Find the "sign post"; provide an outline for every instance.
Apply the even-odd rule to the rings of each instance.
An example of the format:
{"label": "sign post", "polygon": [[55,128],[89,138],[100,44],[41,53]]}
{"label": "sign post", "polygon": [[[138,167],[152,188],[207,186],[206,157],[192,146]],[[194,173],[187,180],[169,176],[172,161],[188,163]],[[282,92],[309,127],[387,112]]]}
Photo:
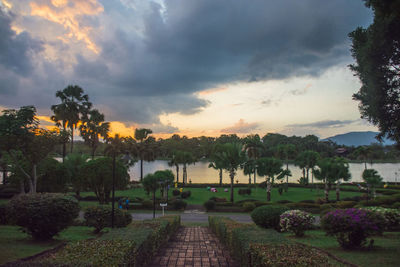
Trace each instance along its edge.
{"label": "sign post", "polygon": [[164,217],[164,208],[169,204],[165,203],[160,203],[160,205],[162,208],[162,214]]}

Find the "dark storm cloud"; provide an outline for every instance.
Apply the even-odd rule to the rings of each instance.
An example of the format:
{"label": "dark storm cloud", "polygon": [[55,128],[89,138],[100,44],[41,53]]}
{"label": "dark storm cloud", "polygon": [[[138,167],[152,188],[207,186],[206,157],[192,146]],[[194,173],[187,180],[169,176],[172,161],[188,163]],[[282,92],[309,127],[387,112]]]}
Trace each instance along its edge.
{"label": "dark storm cloud", "polygon": [[[64,68],[42,60],[41,71],[33,70],[31,54],[38,52],[40,42],[34,40],[25,33],[17,35],[10,29],[10,20],[6,19],[0,26],[8,41],[0,40],[0,65],[16,70],[21,77],[32,71],[30,85],[43,92],[40,104],[54,102],[54,93],[69,84],[79,84],[88,92],[93,102],[109,108],[107,120],[134,121],[140,123],[159,123],[159,114],[179,112],[183,114],[197,113],[209,103],[199,98],[193,93],[218,86],[223,83],[289,78],[302,75],[318,75],[329,67],[341,64],[346,65],[349,60],[349,46],[347,34],[360,25],[365,25],[371,21],[371,12],[363,6],[363,2],[343,0],[327,1],[316,0],[252,1],[205,0],[199,1],[167,0],[164,5],[144,2],[147,8],[127,11],[110,4],[108,0],[104,2],[106,22],[104,34],[98,34],[94,41],[101,51],[98,57],[90,60],[81,55],[77,55],[72,77],[65,73]],[[19,90],[27,90],[25,100],[31,101],[35,91],[15,83]],[[4,46],[3,42],[14,42],[12,48],[19,49],[17,53]],[[95,26],[100,22],[89,18],[84,21]],[[10,80],[4,74],[0,74],[0,80]],[[139,20],[140,30],[132,30]],[[296,91],[292,94],[302,94]]]}
{"label": "dark storm cloud", "polygon": [[295,128],[308,128],[306,127],[315,128],[324,128],[341,127],[356,122],[356,120],[342,120],[344,121],[338,120],[323,120],[325,121],[320,121],[311,123],[301,124],[294,124],[286,125],[286,127]]}
{"label": "dark storm cloud", "polygon": [[[25,77],[30,74],[33,68],[31,57],[32,55],[41,51],[43,43],[34,39],[26,32],[23,32],[17,35],[11,28],[11,20],[12,14],[6,14],[0,7],[0,65],[8,70],[18,74]],[[0,77],[1,81],[8,80],[2,74]],[[0,93],[4,90],[0,88]],[[12,82],[13,84],[15,86],[15,82]]]}

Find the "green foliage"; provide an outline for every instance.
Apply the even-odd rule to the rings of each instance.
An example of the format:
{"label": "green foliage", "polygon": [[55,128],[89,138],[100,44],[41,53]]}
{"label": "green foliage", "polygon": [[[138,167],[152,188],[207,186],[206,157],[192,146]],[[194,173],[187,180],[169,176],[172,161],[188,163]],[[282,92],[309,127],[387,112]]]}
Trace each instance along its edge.
{"label": "green foliage", "polygon": [[244,189],[239,189],[238,192],[239,195],[243,195],[248,194],[246,195],[251,195],[251,188],[246,188]]}
{"label": "green foliage", "polygon": [[180,199],[175,199],[177,200],[173,200],[171,204],[172,204],[172,208],[176,210],[181,210],[186,208],[187,204],[188,203]]}
{"label": "green foliage", "polygon": [[365,209],[373,212],[382,217],[384,217],[385,221],[385,230],[390,231],[400,230],[400,210],[378,207],[367,207],[369,208],[365,208]]}
{"label": "green foliage", "polygon": [[174,197],[175,196],[179,196],[181,193],[179,190],[175,189],[172,191]]}
{"label": "green foliage", "polygon": [[238,223],[228,218],[216,216],[209,216],[209,225],[211,229],[221,241],[227,246],[234,256],[239,262],[241,266],[247,267],[276,266],[330,266],[329,257],[317,250],[303,245],[293,244],[287,239],[272,229],[264,229],[251,225]]}
{"label": "green foliage", "polygon": [[83,176],[82,169],[83,167],[86,163],[89,157],[87,155],[70,153],[67,156],[64,160],[64,163],[63,163],[67,170],[70,178],[70,181],[73,187],[74,193],[75,191],[77,195],[84,189],[85,183],[85,177]]}
{"label": "green foliage", "polygon": [[[98,199],[100,204],[108,203],[110,199],[110,196],[112,188],[112,168],[113,162],[112,158],[104,157],[100,158],[86,162],[81,169],[83,178],[85,176],[85,183],[87,187],[95,193]],[[125,189],[129,181],[129,177],[127,169],[123,163],[119,161],[116,161],[115,178],[115,189]]]}
{"label": "green foliage", "polygon": [[69,179],[68,170],[63,164],[52,158],[47,158],[39,164],[38,170],[41,175],[37,183],[37,192],[66,192],[67,190],[66,185]]}
{"label": "green foliage", "polygon": [[31,194],[18,196],[11,199],[8,205],[8,213],[11,219],[15,224],[20,226],[35,239],[45,240],[50,239],[64,229],[69,226],[78,215],[79,211],[79,206],[77,201],[73,198],[57,194],[49,194]]}
{"label": "green foliage", "polygon": [[7,205],[8,204],[0,204],[0,225],[4,225],[8,223]]}
{"label": "green foliage", "polygon": [[291,210],[283,213],[280,217],[280,226],[283,232],[284,231],[290,231],[294,233],[297,237],[301,237],[304,236],[304,231],[307,230],[311,229],[315,220],[315,218],[310,214],[306,212],[298,210]]}
{"label": "green foliage", "polygon": [[256,204],[253,202],[245,202],[244,201],[243,206],[244,211],[249,212],[253,211],[256,207]]}
{"label": "green foliage", "polygon": [[216,206],[216,205],[215,201],[211,200],[206,201],[204,204],[203,204],[207,211],[214,210]]}
{"label": "green foliage", "polygon": [[124,228],[115,229],[105,234],[100,239],[82,241],[68,245],[64,248],[49,257],[33,263],[42,266],[131,266],[135,267],[146,266],[158,250],[180,226],[180,216],[166,216],[152,221],[135,222]]}
{"label": "green foliage", "polygon": [[352,208],[350,209],[329,211],[321,220],[321,225],[328,235],[335,236],[341,247],[347,249],[351,249],[363,247],[366,243],[366,238],[373,234],[381,233],[385,224],[384,218],[376,213],[366,210]]}
{"label": "green foliage", "polygon": [[400,129],[399,125],[400,111],[399,103],[400,95],[399,73],[400,63],[399,48],[400,50],[400,36],[399,3],[397,0],[367,0],[366,6],[372,8],[374,15],[374,22],[366,29],[359,27],[348,35],[352,40],[352,46],[351,50],[353,58],[356,60],[356,64],[350,65],[351,70],[359,77],[362,85],[359,91],[353,95],[353,99],[359,101],[359,107],[362,117],[378,127],[380,131],[379,138],[386,136],[400,143]]}
{"label": "green foliage", "polygon": [[191,191],[184,191],[181,193],[181,197],[184,199],[185,199],[191,196]]}
{"label": "green foliage", "polygon": [[253,210],[252,214],[251,212],[251,217],[255,224],[256,224],[261,227],[279,229],[279,225],[280,217],[281,214],[288,210],[288,208],[284,206],[274,205],[267,205],[265,206],[261,206]]}
{"label": "green foliage", "polygon": [[142,203],[143,207],[147,209],[152,209],[153,207],[153,202],[150,200],[144,200]]}
{"label": "green foliage", "polygon": [[[112,213],[112,208],[108,206],[94,206],[86,208],[84,216],[86,225],[90,226],[95,228],[95,233],[99,233],[103,229],[106,227],[111,227]],[[132,222],[132,216],[128,212],[118,209],[114,209],[114,227],[124,227]]]}

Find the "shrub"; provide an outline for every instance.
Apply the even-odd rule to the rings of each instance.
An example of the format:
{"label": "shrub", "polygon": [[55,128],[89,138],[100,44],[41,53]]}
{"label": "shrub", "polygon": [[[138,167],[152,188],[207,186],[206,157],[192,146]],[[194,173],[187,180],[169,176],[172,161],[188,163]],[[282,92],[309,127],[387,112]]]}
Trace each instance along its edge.
{"label": "shrub", "polygon": [[303,203],[309,203],[314,204],[315,202],[315,200],[302,200],[298,202]]}
{"label": "shrub", "polygon": [[3,225],[8,223],[7,209],[7,205],[5,204],[0,204],[0,225]]}
{"label": "shrub", "polygon": [[379,207],[367,207],[369,208],[365,208],[365,209],[373,212],[383,217],[384,217],[385,223],[385,230],[390,230],[388,231],[394,230],[398,230],[400,226],[400,211],[396,209],[385,208]]}
{"label": "shrub", "polygon": [[144,200],[142,203],[143,208],[148,209],[152,209],[153,207],[153,202],[150,200]]}
{"label": "shrub", "polygon": [[211,200],[206,201],[204,204],[203,204],[207,211],[214,210],[216,206],[216,205],[215,201]]}
{"label": "shrub", "polygon": [[395,202],[397,203],[392,204],[392,208],[396,209],[400,209],[400,202]]}
{"label": "shrub", "polygon": [[359,248],[365,245],[367,237],[373,234],[382,232],[384,223],[383,218],[370,211],[366,210],[351,208],[352,209],[340,210],[340,209],[329,212],[322,218],[321,223],[322,228],[326,231],[327,235],[335,236],[341,247],[347,249]]}
{"label": "shrub", "polygon": [[290,231],[294,233],[295,235],[299,237],[304,236],[304,231],[312,228],[313,223],[315,219],[312,215],[306,212],[298,210],[289,210],[291,211],[287,211],[280,215],[280,226],[283,231]]}
{"label": "shrub", "polygon": [[181,210],[186,208],[187,204],[186,202],[180,199],[177,199],[172,201],[172,205],[173,209],[177,210]]}
{"label": "shrub", "polygon": [[244,204],[243,202],[243,207],[244,211],[249,212],[253,211],[256,208],[256,204],[253,202],[245,202]]}
{"label": "shrub", "polygon": [[293,203],[293,201],[287,200],[280,200],[278,201],[277,202],[277,203],[282,204]]}
{"label": "shrub", "polygon": [[352,201],[340,201],[335,203],[335,207],[339,209],[353,208],[357,203],[358,202]]}
{"label": "shrub", "polygon": [[208,200],[212,200],[216,202],[227,202],[227,199],[225,198],[212,197]]}
{"label": "shrub", "polygon": [[0,198],[11,198],[15,195],[19,194],[20,193],[20,189],[15,186],[11,184],[7,184],[5,185],[1,185],[0,188]]}
{"label": "shrub", "polygon": [[259,226],[266,228],[272,228],[279,229],[279,227],[280,215],[284,212],[288,210],[289,209],[283,206],[273,205],[265,205],[267,206],[262,206],[255,209],[252,211],[251,216],[252,220]]}
{"label": "shrub", "polygon": [[180,195],[180,191],[176,189],[175,189],[172,191],[174,197],[175,196],[179,196]]}
{"label": "shrub", "polygon": [[[107,206],[94,206],[92,207],[88,207],[85,211],[84,217],[86,221],[86,226],[90,226],[95,228],[95,233],[99,233],[103,228],[107,227],[111,227],[112,213],[112,208]],[[124,227],[128,225],[128,224],[132,222],[132,218],[130,214],[126,212],[119,209],[114,209],[114,227]]]}
{"label": "shrub", "polygon": [[242,188],[238,190],[238,194],[240,195],[244,195],[248,194],[246,195],[251,195],[251,190],[250,188],[246,188],[244,189]]}
{"label": "shrub", "polygon": [[72,224],[74,219],[79,215],[79,203],[72,197],[65,196],[60,194],[53,194],[47,193],[45,194],[30,194],[17,196],[10,200],[8,212],[9,215],[16,225],[23,227],[25,231],[35,239],[44,240],[50,239],[55,235]]}
{"label": "shrub", "polygon": [[299,202],[295,203],[289,203],[284,206],[286,206],[290,209],[302,210],[305,211],[313,213],[319,213],[320,211],[320,206],[319,204],[309,203],[304,203]]}
{"label": "shrub", "polygon": [[191,191],[184,191],[181,193],[181,197],[184,199],[185,199],[191,196]]}

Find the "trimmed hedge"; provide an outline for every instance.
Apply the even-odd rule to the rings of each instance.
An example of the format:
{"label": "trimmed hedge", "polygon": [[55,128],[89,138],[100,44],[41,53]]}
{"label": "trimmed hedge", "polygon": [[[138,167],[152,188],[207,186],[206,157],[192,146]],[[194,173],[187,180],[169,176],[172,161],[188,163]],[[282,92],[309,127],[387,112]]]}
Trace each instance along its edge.
{"label": "trimmed hedge", "polygon": [[209,225],[211,229],[216,235],[230,250],[233,256],[240,262],[240,266],[248,267],[281,266],[335,266],[331,259],[325,254],[316,249],[303,245],[293,243],[272,229],[263,229],[253,225],[237,223],[229,218],[216,216],[209,216]]}
{"label": "trimmed hedge", "polygon": [[45,258],[33,262],[33,265],[44,266],[144,266],[150,262],[157,251],[176,231],[180,226],[180,216],[167,216],[152,220],[147,220],[140,222],[135,222],[124,228],[115,229],[105,234],[100,239],[82,241],[75,243],[69,244],[61,250]]}
{"label": "trimmed hedge", "polygon": [[[111,227],[112,215],[112,208],[108,206],[94,206],[92,207],[88,207],[85,211],[84,217],[87,226],[91,226],[95,228],[95,233],[99,233],[103,228],[107,227]],[[115,208],[114,213],[114,223],[115,227],[124,227],[132,222],[132,218],[131,214],[125,211]]]}
{"label": "trimmed hedge", "polygon": [[288,208],[284,206],[276,205],[265,205],[267,206],[262,206],[257,208],[252,211],[251,216],[252,219],[258,226],[266,228],[270,228],[279,229],[280,215],[286,211],[288,210]]}
{"label": "trimmed hedge", "polygon": [[23,227],[25,231],[35,239],[42,240],[50,239],[55,235],[72,224],[74,220],[78,215],[80,210],[79,205],[76,199],[72,197],[59,194],[48,193],[40,194],[34,194],[20,195],[13,198],[10,201],[7,205],[7,214],[11,222],[19,226]]}

